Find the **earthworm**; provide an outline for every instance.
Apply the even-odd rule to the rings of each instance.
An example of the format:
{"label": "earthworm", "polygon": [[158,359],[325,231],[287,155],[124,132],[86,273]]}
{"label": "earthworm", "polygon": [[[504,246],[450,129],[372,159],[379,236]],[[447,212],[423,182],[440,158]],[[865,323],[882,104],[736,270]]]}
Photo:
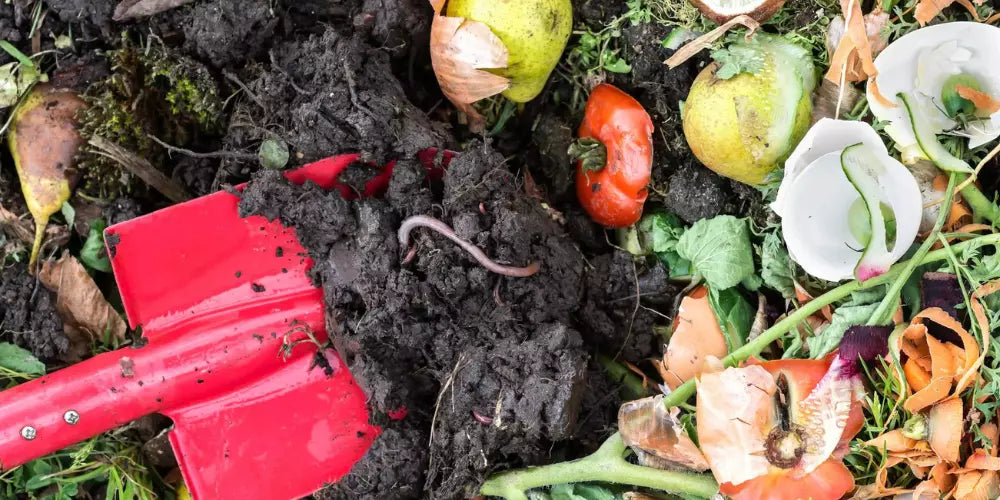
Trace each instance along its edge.
{"label": "earthworm", "polygon": [[528,277],[534,275],[539,269],[539,264],[534,262],[525,267],[515,267],[498,264],[490,259],[484,252],[472,243],[459,237],[451,227],[436,218],[424,215],[410,216],[403,221],[398,231],[398,241],[403,248],[409,246],[409,234],[415,227],[427,227],[447,237],[469,253],[480,265],[492,272],[510,277]]}

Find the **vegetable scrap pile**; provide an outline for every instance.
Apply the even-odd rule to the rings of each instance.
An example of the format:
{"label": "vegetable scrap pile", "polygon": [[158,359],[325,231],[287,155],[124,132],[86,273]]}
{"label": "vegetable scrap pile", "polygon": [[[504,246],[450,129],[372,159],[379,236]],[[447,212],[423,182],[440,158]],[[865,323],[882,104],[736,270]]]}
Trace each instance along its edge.
{"label": "vegetable scrap pile", "polygon": [[[996,203],[1000,163],[1000,4],[972,0],[624,0],[612,2],[556,0],[347,0],[335,3],[213,0],[65,1],[0,6],[0,100],[10,158],[0,177],[0,382],[9,387],[110,349],[143,341],[123,320],[102,232],[109,225],[245,181],[240,213],[279,219],[294,229],[316,264],[311,275],[323,289],[331,340],[367,396],[373,420],[383,431],[353,470],[315,498],[503,498],[521,500],[689,498],[777,499],[1000,498],[1000,342],[1000,206]],[[10,471],[0,471],[0,496],[15,498],[173,498],[185,492],[163,432],[170,423],[145,421]],[[358,154],[332,191],[290,184],[279,172],[336,154]]]}

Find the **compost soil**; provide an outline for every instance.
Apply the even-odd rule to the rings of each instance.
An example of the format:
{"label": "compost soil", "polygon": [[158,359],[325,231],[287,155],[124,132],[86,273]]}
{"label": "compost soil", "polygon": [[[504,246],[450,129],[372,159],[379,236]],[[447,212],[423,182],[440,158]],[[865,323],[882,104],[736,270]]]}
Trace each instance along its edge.
{"label": "compost soil", "polygon": [[[260,214],[293,227],[315,262],[313,277],[324,290],[330,339],[370,398],[372,420],[384,429],[369,452],[344,479],[316,494],[317,499],[458,498],[473,496],[482,480],[493,471],[578,457],[595,449],[615,425],[621,385],[609,379],[596,360],[598,353],[639,364],[662,350],[654,331],[678,291],[660,267],[647,268],[613,245],[614,235],[591,222],[575,201],[573,167],[565,154],[581,118],[555,98],[572,93],[569,82],[553,76],[546,91],[490,138],[471,136],[442,97],[431,70],[427,47],[432,11],[425,0],[200,0],[148,18],[119,24],[112,19],[116,0],[48,0],[41,49],[53,49],[53,34],[74,33],[74,47],[62,56],[51,77],[81,90],[110,72],[105,53],[122,46],[123,37],[173,47],[208,67],[227,101],[224,131],[188,146],[195,151],[223,151],[218,159],[169,154],[165,173],[193,193],[201,194],[250,180],[242,195],[241,214]],[[659,44],[667,29],[646,24],[624,28],[620,47],[634,69],[628,75],[607,75],[610,82],[633,94],[649,111],[657,127],[650,208],[666,207],[689,221],[718,214],[743,212],[754,195],[695,164],[683,143],[677,106],[704,60],[668,72],[661,62],[671,54]],[[56,358],[67,345],[49,293],[30,278],[21,264],[0,272],[1,341],[13,340],[45,359]],[[292,167],[340,153],[363,154],[340,179],[358,190],[381,166],[396,160],[388,190],[380,197],[349,200],[310,184],[297,187],[251,158],[262,140],[275,137],[289,144]],[[500,263],[517,266],[539,263],[539,273],[527,278],[503,277],[487,271],[450,240],[424,227],[410,235],[414,248],[401,248],[396,233],[403,220],[416,214],[437,217]],[[0,4],[0,36],[29,52],[31,20],[26,1]],[[105,201],[102,214],[112,225],[167,205],[167,200],[151,193]],[[597,26],[620,14],[625,5],[588,0],[574,2],[576,22]],[[416,155],[428,148],[457,152],[441,177],[431,176]],[[5,207],[25,212],[9,195],[13,170],[5,166],[0,195]],[[0,51],[0,64],[11,59]]]}

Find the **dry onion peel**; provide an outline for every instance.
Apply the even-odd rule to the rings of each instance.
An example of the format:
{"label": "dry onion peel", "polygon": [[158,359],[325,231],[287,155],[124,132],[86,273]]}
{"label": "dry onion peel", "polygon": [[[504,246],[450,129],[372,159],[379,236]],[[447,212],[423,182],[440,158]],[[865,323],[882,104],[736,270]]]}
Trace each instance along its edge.
{"label": "dry onion peel", "polygon": [[680,412],[676,407],[669,410],[663,403],[663,394],[625,403],[621,406],[618,415],[618,427],[625,444],[655,457],[653,460],[643,460],[647,466],[657,466],[666,460],[665,466],[679,466],[698,471],[708,470],[709,466],[704,456],[685,431],[676,416]]}
{"label": "dry onion peel", "polygon": [[720,359],[729,353],[725,337],[710,303],[707,288],[703,286],[696,289],[681,301],[673,327],[673,331],[663,357],[662,363],[655,363],[666,385],[672,389],[708,370],[706,362],[710,355]]}
{"label": "dry onion peel", "polygon": [[503,69],[507,67],[509,54],[505,45],[486,24],[461,18],[444,16],[440,14],[447,0],[429,0],[435,13],[432,23],[430,38],[430,52],[434,71],[443,94],[461,111],[468,115],[471,128],[481,130],[485,123],[483,118],[471,103],[499,94],[511,86],[511,81],[507,78],[491,73],[485,69]]}
{"label": "dry onion peel", "polygon": [[[916,412],[935,404],[950,396],[957,396],[972,383],[978,374],[978,368],[982,359],[978,342],[965,330],[960,323],[940,308],[929,308],[918,313],[899,340],[898,348],[910,358],[904,366],[908,384],[916,388],[921,387],[904,402],[904,408],[911,412]],[[952,331],[961,339],[962,345],[959,349],[951,349],[928,333],[924,320],[929,320]],[[973,311],[981,326],[984,319],[976,307],[982,308],[977,301],[973,301]]]}
{"label": "dry onion peel", "polygon": [[[914,12],[916,20],[923,26],[932,20],[945,8],[956,2],[966,8],[973,16],[975,20],[980,21],[978,13],[970,0],[920,0],[917,4]],[[982,0],[976,2],[981,4]]]}

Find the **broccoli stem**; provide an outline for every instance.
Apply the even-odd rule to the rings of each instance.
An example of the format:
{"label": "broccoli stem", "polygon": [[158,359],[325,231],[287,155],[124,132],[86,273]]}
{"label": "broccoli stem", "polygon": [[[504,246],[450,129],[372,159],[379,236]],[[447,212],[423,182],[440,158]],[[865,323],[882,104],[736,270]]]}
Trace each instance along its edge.
{"label": "broccoli stem", "polygon": [[480,490],[480,494],[503,497],[508,500],[527,500],[526,490],[557,484],[597,481],[632,485],[708,498],[717,493],[718,485],[711,475],[670,471],[635,465],[625,460],[627,448],[620,434],[616,432],[606,440],[596,452],[582,459],[545,466],[505,472],[492,477],[485,482]]}

